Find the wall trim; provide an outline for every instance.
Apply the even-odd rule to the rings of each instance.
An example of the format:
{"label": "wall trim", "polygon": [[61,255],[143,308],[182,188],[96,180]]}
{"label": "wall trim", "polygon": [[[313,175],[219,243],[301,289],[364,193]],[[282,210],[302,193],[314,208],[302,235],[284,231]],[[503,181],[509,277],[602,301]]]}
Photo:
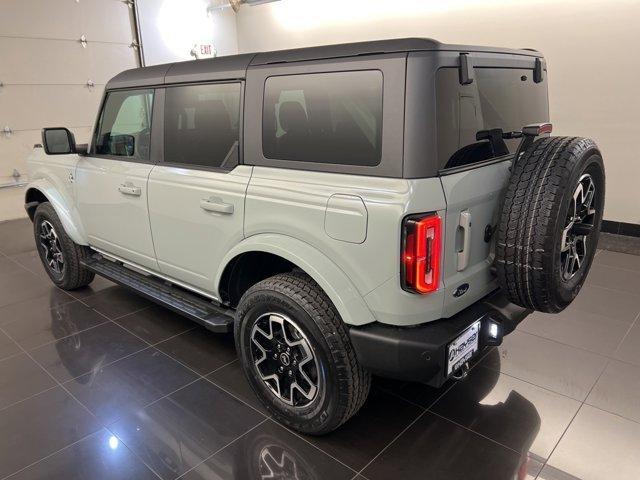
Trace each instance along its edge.
{"label": "wall trim", "polygon": [[640,224],[606,220],[602,220],[601,232],[610,233],[634,237],[640,237]]}

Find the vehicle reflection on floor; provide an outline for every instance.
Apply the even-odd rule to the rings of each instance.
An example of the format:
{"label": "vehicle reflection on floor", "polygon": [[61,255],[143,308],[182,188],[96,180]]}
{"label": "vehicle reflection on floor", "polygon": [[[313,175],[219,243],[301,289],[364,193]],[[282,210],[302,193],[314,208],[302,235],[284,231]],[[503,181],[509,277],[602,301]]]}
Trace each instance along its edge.
{"label": "vehicle reflection on floor", "polygon": [[[166,479],[185,474],[187,479],[226,478],[312,480],[338,477],[334,464],[329,470],[323,468],[325,454],[311,445],[312,437],[300,437],[261,415],[204,380],[200,380],[182,390],[184,398],[165,397],[144,410],[125,408],[120,419],[112,427],[112,431],[151,468]],[[540,430],[541,420],[535,405],[516,390],[494,393],[501,374],[496,370],[476,365],[467,379],[455,386],[460,391],[444,405],[442,399],[421,415],[404,436],[412,440],[404,453],[413,466],[397,471],[408,478],[416,476],[415,468],[422,469],[427,478],[465,478],[474,470],[477,478],[520,480],[528,478],[530,450]],[[110,363],[111,349],[122,349],[118,339],[110,337],[111,322],[72,336],[80,327],[64,307],[52,310],[51,329],[58,341],[55,348],[72,384],[100,383],[99,373],[103,365]],[[384,478],[387,471],[383,461],[395,460],[400,442],[387,446],[380,457],[364,470],[369,479]],[[154,382],[144,378],[126,378],[126,385],[136,384],[136,389],[155,389]],[[395,383],[375,379],[373,388],[393,391]],[[372,418],[362,435],[376,436],[376,419]],[[246,428],[241,420],[252,416],[260,423],[251,429]],[[491,457],[493,449],[482,446],[504,445],[494,462]],[[130,393],[117,391],[118,385],[114,384],[112,394],[116,400],[120,394],[129,401]],[[493,364],[500,361],[497,349],[488,353]],[[440,391],[427,392],[435,399],[446,391],[447,386]],[[345,479],[355,473],[344,466]],[[357,417],[368,416],[369,410],[365,407]],[[331,443],[331,435],[321,440]],[[343,427],[347,432],[353,420]],[[130,376],[130,372],[121,372],[120,376]],[[471,430],[491,439],[485,440]],[[333,434],[337,440],[344,432]],[[367,419],[358,418],[359,425]],[[429,389],[418,385],[411,388]],[[454,418],[454,424],[444,418]]]}

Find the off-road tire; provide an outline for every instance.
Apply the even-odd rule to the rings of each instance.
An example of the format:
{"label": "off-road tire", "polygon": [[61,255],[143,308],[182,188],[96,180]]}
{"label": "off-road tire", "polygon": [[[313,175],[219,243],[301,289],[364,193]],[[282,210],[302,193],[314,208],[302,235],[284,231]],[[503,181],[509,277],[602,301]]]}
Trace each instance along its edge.
{"label": "off-road tire", "polygon": [[[320,287],[308,276],[301,271],[275,275],[252,286],[242,297],[236,312],[235,333],[236,347],[246,376],[252,389],[267,409],[277,420],[293,429],[306,434],[321,435],[333,431],[355,414],[364,404],[370,389],[371,375],[359,365],[345,326],[335,307]],[[269,312],[284,313],[293,319],[306,336],[318,361],[323,380],[316,396],[309,405],[301,407],[290,406],[283,402],[272,393],[260,377],[255,367],[251,351],[251,331],[259,316]]]}
{"label": "off-road tire", "polygon": [[[529,309],[551,313],[558,313],[568,306],[579,292],[590,268],[596,249],[604,204],[605,182],[604,166],[600,152],[593,140],[574,137],[549,137],[536,140],[514,163],[502,203],[495,242],[495,265],[499,285],[513,303]],[[565,228],[570,205],[580,179],[587,173],[592,177],[595,185],[594,206],[596,212],[591,218],[594,227],[586,237],[587,251],[580,267],[570,279],[563,279],[561,253],[562,233]]]}
{"label": "off-road tire", "polygon": [[[77,245],[67,234],[54,209],[49,202],[43,202],[36,209],[33,220],[34,234],[37,250],[45,270],[55,285],[64,290],[71,291],[85,286],[89,284],[93,281],[95,274],[83,267],[80,262],[88,257],[91,251],[88,247]],[[64,266],[61,274],[56,274],[46,262],[44,250],[39,241],[39,235],[41,226],[44,221],[49,222],[54,228],[57,236],[64,261]]]}

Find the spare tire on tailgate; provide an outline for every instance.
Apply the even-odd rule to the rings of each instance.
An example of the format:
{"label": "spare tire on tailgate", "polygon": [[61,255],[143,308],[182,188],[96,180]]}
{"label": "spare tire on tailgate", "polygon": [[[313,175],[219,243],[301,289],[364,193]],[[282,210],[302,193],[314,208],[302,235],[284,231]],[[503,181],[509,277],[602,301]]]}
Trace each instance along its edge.
{"label": "spare tire on tailgate", "polygon": [[536,140],[514,163],[504,196],[495,242],[495,264],[499,284],[512,302],[525,308],[550,313],[560,312],[569,305],[578,293],[590,268],[597,246],[604,205],[605,181],[604,165],[600,152],[593,140],[573,137],[547,137]]}

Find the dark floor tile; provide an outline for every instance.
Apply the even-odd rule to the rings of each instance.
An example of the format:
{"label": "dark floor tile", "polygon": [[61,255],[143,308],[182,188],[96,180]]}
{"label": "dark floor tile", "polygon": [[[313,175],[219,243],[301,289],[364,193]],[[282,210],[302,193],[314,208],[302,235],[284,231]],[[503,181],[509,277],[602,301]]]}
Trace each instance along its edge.
{"label": "dark floor tile", "polygon": [[43,346],[31,351],[31,355],[55,377],[60,381],[65,381],[92,371],[96,371],[105,365],[149,346],[144,342],[115,324],[110,322]]}
{"label": "dark floor tile", "polygon": [[618,359],[627,362],[640,366],[640,322],[636,322],[627,334],[616,351],[613,356]]}
{"label": "dark floor tile", "polygon": [[[558,470],[584,480],[598,479],[637,480],[640,476],[640,462],[638,462],[638,446],[640,442],[640,424],[618,416],[587,405],[583,405],[547,463]],[[541,477],[556,480],[543,470]]]}
{"label": "dark floor tile", "polygon": [[24,272],[25,268],[19,264],[9,258],[0,254],[0,277],[10,277],[10,276],[20,272]]}
{"label": "dark floor tile", "polygon": [[536,480],[584,480],[570,474],[547,464],[544,467],[538,477],[536,477]]}
{"label": "dark floor tile", "polygon": [[154,305],[146,309],[118,318],[115,322],[152,344],[158,343],[178,334],[194,328],[196,324],[178,314],[158,305]]}
{"label": "dark floor tile", "polygon": [[0,327],[9,323],[23,320],[27,320],[35,316],[45,316],[50,315],[49,310],[56,307],[70,303],[75,301],[73,297],[58,289],[52,289],[47,293],[39,297],[0,307]]}
{"label": "dark floor tile", "polygon": [[9,256],[9,258],[20,265],[24,268],[33,273],[46,280],[51,280],[47,273],[43,265],[37,250],[32,250],[30,251],[21,253]]}
{"label": "dark floor tile", "polygon": [[594,263],[617,268],[640,271],[640,256],[611,251],[602,251],[594,261]]}
{"label": "dark floor tile", "polygon": [[473,370],[465,380],[459,382],[444,395],[430,410],[495,441],[524,454],[530,452],[538,458],[547,459],[580,406],[580,402],[486,368],[480,367]]}
{"label": "dark floor tile", "polygon": [[49,309],[27,310],[17,319],[2,326],[3,330],[25,349],[31,349],[107,322],[106,318],[90,308],[77,301]]}
{"label": "dark floor tile", "polygon": [[191,469],[262,421],[265,417],[229,395],[208,381],[202,379],[136,413],[122,419],[109,428],[154,471],[164,479],[173,479]]}
{"label": "dark floor tile", "polygon": [[27,218],[0,222],[0,252],[9,255],[24,252],[35,249],[35,245],[33,229],[33,223]]}
{"label": "dark floor tile", "polygon": [[107,430],[103,429],[23,470],[16,475],[11,477],[11,480],[113,480],[157,480],[158,477],[133,455],[131,451]]}
{"label": "dark floor tile", "polygon": [[640,295],[640,271],[626,270],[611,267],[599,264],[593,264],[586,281],[587,284],[609,288],[615,290],[631,293],[636,295]]}
{"label": "dark floor tile", "polygon": [[0,361],[0,409],[31,396],[41,392],[56,385],[56,384],[46,372],[25,354],[20,354]]}
{"label": "dark floor tile", "polygon": [[0,478],[15,472],[100,429],[100,427],[94,417],[84,409],[59,386],[0,411]]}
{"label": "dark floor tile", "polygon": [[584,285],[579,294],[573,302],[565,311],[572,311],[577,310],[589,312],[597,315],[601,315],[630,324],[632,323],[640,311],[640,296],[629,293],[591,285]]}
{"label": "dark floor tile", "polygon": [[0,307],[28,300],[36,299],[43,296],[49,296],[52,302],[58,304],[62,302],[68,301],[69,296],[64,292],[53,285],[50,281],[43,279],[25,269],[24,271],[9,275],[0,276]]}
{"label": "dark floor tile", "polygon": [[423,410],[391,394],[377,390],[372,390],[366,403],[359,412],[337,430],[326,436],[320,437],[305,437],[309,441],[340,461],[357,471],[361,469],[405,428],[420,415]]}
{"label": "dark floor tile", "polygon": [[256,396],[249,385],[239,361],[237,360],[215,371],[207,376],[209,380],[242,400],[266,415],[270,415]]}
{"label": "dark floor tile", "polygon": [[526,318],[519,326],[519,330],[569,345],[608,356],[613,354],[629,329],[630,324],[613,318],[570,308],[558,314],[548,314],[536,312]]}
{"label": "dark floor tile", "polygon": [[89,285],[70,292],[68,293],[73,297],[81,300],[92,296],[105,289],[115,287],[116,284],[108,280],[103,277],[96,275],[93,281]]}
{"label": "dark floor tile", "polygon": [[21,350],[16,343],[7,336],[4,333],[0,332],[0,360],[7,358],[21,352]]}
{"label": "dark floor tile", "polygon": [[197,379],[197,375],[154,348],[149,348],[114,363],[72,380],[64,384],[75,397],[107,425],[116,421],[126,415],[130,414]]}
{"label": "dark floor tile", "polygon": [[266,479],[300,480],[351,479],[356,473],[270,420],[263,423],[214,455],[205,462],[186,474],[181,480],[243,480]]}
{"label": "dark floor tile", "polygon": [[158,348],[180,362],[202,375],[206,375],[232,361],[236,358],[233,336],[229,335],[212,333],[201,327],[199,327],[156,345]]}
{"label": "dark floor tile", "polygon": [[428,408],[454,384],[453,380],[447,381],[441,388],[436,388],[415,382],[407,382],[389,379],[374,377],[373,382],[373,386],[398,396],[410,402],[425,408]]}
{"label": "dark floor tile", "polygon": [[580,401],[584,400],[606,365],[607,359],[603,356],[516,330],[504,338],[503,344],[492,353],[487,355],[480,364],[533,384],[573,398]]}
{"label": "dark floor tile", "polygon": [[526,457],[478,435],[430,412],[426,413],[374,460],[362,473],[371,480],[401,479],[406,480],[416,479],[443,480],[461,479],[468,480],[513,480],[521,469],[527,471]]}
{"label": "dark floor tile", "polygon": [[103,289],[94,295],[84,298],[83,302],[110,318],[114,319],[152,305],[152,303],[140,296],[120,286],[114,286]]}
{"label": "dark floor tile", "polygon": [[586,403],[610,412],[627,418],[640,423],[640,372],[637,366],[612,360],[608,365],[606,369],[587,398]]}

